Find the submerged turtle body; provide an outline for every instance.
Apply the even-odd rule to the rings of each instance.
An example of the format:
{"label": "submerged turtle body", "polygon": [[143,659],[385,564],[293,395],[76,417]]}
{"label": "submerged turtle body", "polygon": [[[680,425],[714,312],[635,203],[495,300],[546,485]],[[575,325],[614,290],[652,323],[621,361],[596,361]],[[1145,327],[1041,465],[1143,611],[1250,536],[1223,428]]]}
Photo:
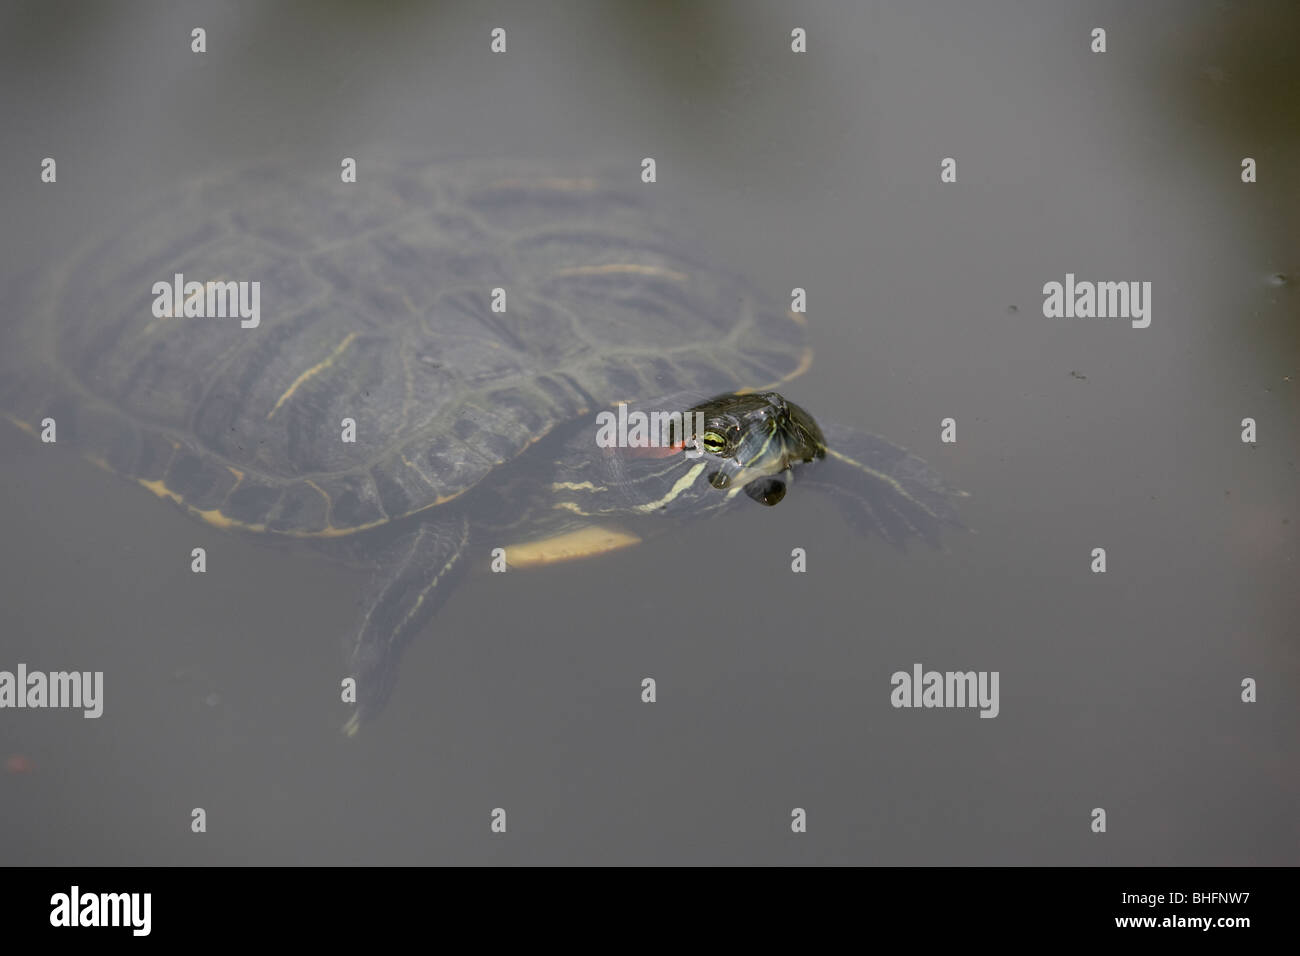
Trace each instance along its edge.
{"label": "submerged turtle body", "polygon": [[[512,169],[431,166],[370,171],[358,184],[327,183],[300,170],[270,167],[190,188],[84,255],[43,298],[38,347],[21,350],[31,365],[7,412],[56,417],[62,437],[215,525],[303,537],[333,537],[373,528],[452,500],[562,423],[615,399],[634,401],[684,389],[705,393],[781,382],[799,371],[807,353],[802,329],[790,316],[760,308],[742,284],[701,268],[647,228],[643,209],[594,179],[525,175]],[[202,285],[201,305],[226,282],[260,282],[258,326],[245,329],[237,317],[154,316],[154,282],[173,285],[177,274]],[[340,441],[344,418],[356,422],[355,442]]]}
{"label": "submerged turtle body", "polygon": [[[59,441],[217,527],[312,541],[376,568],[361,623],[351,641],[351,671],[358,681],[358,707],[349,728],[383,708],[401,647],[428,623],[466,563],[476,531],[489,527],[528,545],[511,553],[519,563],[597,552],[637,540],[635,534],[592,522],[713,511],[739,499],[778,502],[795,473],[831,490],[853,516],[895,541],[915,533],[934,541],[940,524],[954,522],[948,487],[920,460],[874,435],[818,428],[809,415],[768,390],[803,372],[811,358],[800,318],[764,304],[743,281],[702,266],[657,228],[635,194],[595,177],[550,175],[514,165],[363,165],[359,183],[344,184],[302,168],[269,165],[185,187],[17,297],[16,314],[5,330],[0,411],[26,431],[54,418]],[[617,402],[648,403],[687,393],[709,422],[663,455],[630,455],[595,446],[589,416]]]}

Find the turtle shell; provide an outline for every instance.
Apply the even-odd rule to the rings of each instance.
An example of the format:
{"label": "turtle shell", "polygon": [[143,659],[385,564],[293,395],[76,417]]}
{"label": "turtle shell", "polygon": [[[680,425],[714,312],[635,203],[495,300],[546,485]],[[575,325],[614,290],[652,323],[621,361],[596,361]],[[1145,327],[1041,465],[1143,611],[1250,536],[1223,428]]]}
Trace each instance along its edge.
{"label": "turtle shell", "polygon": [[[565,421],[616,400],[639,401],[674,392],[769,387],[800,373],[810,359],[802,326],[790,312],[764,306],[744,282],[701,265],[653,223],[643,198],[654,186],[613,186],[606,178],[503,164],[369,164],[362,160],[356,183],[342,183],[337,171],[270,163],[179,187],[20,295],[0,384],[0,406],[12,421],[34,431],[47,416],[57,421],[58,439],[217,526],[301,537],[343,536],[436,507],[457,497]],[[242,282],[246,316],[219,313],[233,311]]]}

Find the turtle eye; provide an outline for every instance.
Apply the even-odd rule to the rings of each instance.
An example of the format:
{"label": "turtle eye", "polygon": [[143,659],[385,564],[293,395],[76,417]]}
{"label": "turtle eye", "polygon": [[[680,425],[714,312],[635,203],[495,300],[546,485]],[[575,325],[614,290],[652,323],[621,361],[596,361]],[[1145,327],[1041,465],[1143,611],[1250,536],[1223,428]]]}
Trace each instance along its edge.
{"label": "turtle eye", "polygon": [[714,454],[720,453],[725,447],[725,440],[717,432],[709,431],[704,433],[701,439],[701,443],[705,451]]}

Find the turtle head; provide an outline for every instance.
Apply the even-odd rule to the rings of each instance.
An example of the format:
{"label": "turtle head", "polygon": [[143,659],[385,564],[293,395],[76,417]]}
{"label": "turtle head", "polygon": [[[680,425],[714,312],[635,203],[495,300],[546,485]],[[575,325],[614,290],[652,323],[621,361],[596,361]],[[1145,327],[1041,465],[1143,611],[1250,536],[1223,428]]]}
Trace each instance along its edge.
{"label": "turtle head", "polygon": [[743,487],[749,496],[767,505],[774,505],[783,497],[792,466],[825,456],[825,440],[821,430],[811,415],[776,392],[734,393],[718,396],[692,408],[687,421],[695,423],[694,445],[710,460],[709,482],[716,489]]}

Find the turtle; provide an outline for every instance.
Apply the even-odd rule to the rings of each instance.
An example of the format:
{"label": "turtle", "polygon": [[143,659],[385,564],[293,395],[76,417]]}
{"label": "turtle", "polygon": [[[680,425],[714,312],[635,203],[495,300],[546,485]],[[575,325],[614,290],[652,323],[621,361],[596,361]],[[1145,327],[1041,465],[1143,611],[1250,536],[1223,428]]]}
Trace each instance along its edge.
{"label": "turtle", "polygon": [[[265,162],[180,183],[55,268],[13,283],[0,368],[0,414],[33,436],[53,422],[58,442],[220,530],[300,543],[370,570],[356,626],[340,630],[356,695],[343,729],[351,736],[381,713],[393,690],[402,649],[424,631],[470,566],[511,568],[600,555],[736,506],[774,506],[796,485],[828,493],[860,529],[901,545],[914,536],[937,546],[944,526],[960,528],[955,490],[929,463],[884,438],[848,426],[819,423],[784,392],[812,361],[805,316],[765,299],[751,280],[706,263],[661,221],[644,185],[625,185],[603,171],[514,163],[415,159],[367,163],[354,183],[293,163]],[[662,411],[657,443],[643,435],[601,437],[612,421],[652,420]]]}

